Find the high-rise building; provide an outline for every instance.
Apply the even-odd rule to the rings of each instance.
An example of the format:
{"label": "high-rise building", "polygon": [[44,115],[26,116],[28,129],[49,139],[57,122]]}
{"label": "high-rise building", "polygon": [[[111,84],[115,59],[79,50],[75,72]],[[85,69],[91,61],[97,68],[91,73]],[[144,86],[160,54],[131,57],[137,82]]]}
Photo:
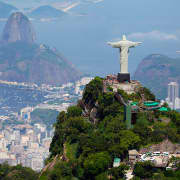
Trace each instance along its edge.
{"label": "high-rise building", "polygon": [[168,99],[169,103],[173,104],[171,105],[172,107],[170,108],[174,109],[178,109],[180,107],[177,107],[177,99],[179,99],[179,87],[178,83],[174,82],[170,82],[168,85]]}

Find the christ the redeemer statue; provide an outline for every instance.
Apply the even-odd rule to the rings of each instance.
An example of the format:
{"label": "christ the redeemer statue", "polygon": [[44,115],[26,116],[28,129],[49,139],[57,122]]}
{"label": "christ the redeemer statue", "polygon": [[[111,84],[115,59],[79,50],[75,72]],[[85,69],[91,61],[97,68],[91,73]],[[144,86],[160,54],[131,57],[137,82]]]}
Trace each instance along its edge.
{"label": "christ the redeemer statue", "polygon": [[118,79],[120,82],[129,81],[130,83],[130,74],[128,72],[128,58],[129,48],[135,47],[139,45],[140,44],[142,43],[140,42],[135,42],[129,41],[127,40],[125,35],[123,35],[122,40],[117,42],[108,42],[108,44],[112,46],[114,48],[119,48],[120,50],[120,73],[118,75]]}

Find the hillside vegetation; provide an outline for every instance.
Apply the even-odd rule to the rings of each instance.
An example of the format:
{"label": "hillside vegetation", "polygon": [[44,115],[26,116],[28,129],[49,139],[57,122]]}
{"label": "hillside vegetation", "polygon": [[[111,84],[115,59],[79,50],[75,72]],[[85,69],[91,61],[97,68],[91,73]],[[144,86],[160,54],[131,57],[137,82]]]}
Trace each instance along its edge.
{"label": "hillside vegetation", "polygon": [[[92,179],[104,180],[109,178],[114,179],[119,179],[124,178],[125,172],[129,167],[126,165],[128,150],[141,148],[150,144],[158,143],[168,138],[175,143],[180,141],[180,114],[174,111],[162,112],[154,110],[150,111],[143,111],[138,113],[137,123],[130,129],[128,129],[124,120],[124,106],[120,103],[117,100],[114,92],[110,91],[105,93],[103,91],[103,79],[97,77],[86,86],[81,102],[80,100],[77,105],[68,108],[67,112],[62,112],[58,115],[56,124],[55,125],[55,133],[50,148],[51,155],[46,162],[49,167],[42,173],[41,180],[45,179],[49,180],[60,179],[80,179],[85,180]],[[135,94],[129,95],[120,89],[118,92],[126,101],[131,100],[140,101],[140,94],[144,94],[146,100],[154,100],[155,98],[153,94],[146,88],[143,88]],[[123,163],[118,168],[113,168],[113,161],[116,157],[120,158]],[[161,117],[166,117],[170,119],[170,122],[163,122]],[[92,117],[92,112],[96,110],[96,114]],[[169,176],[162,171],[164,177]],[[141,170],[145,166],[141,165]]]}
{"label": "hillside vegetation", "polygon": [[46,109],[35,109],[31,114],[32,124],[39,123],[43,123],[48,127],[46,128],[51,129],[53,124],[56,122],[56,118],[58,114],[58,111],[54,110]]}
{"label": "hillside vegetation", "polygon": [[33,170],[29,168],[23,167],[20,165],[10,167],[8,164],[4,163],[5,164],[0,164],[0,180],[36,180],[38,177],[38,173],[34,172]]}

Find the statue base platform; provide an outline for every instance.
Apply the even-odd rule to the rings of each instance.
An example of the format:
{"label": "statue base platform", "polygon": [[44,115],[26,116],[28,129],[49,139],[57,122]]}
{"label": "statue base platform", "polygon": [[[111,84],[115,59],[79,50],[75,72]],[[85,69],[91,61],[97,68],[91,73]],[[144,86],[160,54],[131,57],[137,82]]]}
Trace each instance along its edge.
{"label": "statue base platform", "polygon": [[123,73],[118,73],[117,79],[119,83],[129,82],[130,84],[130,73],[125,73],[127,74]]}

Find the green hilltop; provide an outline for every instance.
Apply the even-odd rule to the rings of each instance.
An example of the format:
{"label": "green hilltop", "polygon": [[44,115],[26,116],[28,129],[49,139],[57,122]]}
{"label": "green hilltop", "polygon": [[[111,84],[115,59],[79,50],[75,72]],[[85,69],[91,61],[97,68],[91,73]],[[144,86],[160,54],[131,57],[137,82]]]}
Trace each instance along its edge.
{"label": "green hilltop", "polygon": [[[141,87],[136,93],[129,95],[124,91],[119,89],[117,93],[111,91],[113,90],[109,87],[109,92],[103,92],[103,79],[98,77],[97,77],[85,87],[82,100],[79,101],[77,105],[68,108],[67,112],[61,112],[58,116],[55,125],[55,133],[50,148],[51,155],[46,161],[46,166],[41,173],[40,180],[67,179],[80,179],[84,180],[103,179],[118,179],[125,178],[125,174],[129,167],[127,163],[128,157],[128,150],[134,149],[138,150],[153,144],[157,144],[168,138],[172,143],[179,143],[180,139],[180,129],[179,125],[180,121],[180,114],[169,109],[165,103],[161,108],[150,109],[144,108],[142,107],[138,109],[136,122],[132,127],[128,127],[125,114],[125,106],[118,100],[117,95],[118,94],[123,98],[125,102],[136,102],[140,107],[142,102],[141,96],[144,95],[144,105],[148,105],[152,104],[156,105],[159,103],[149,103],[156,101],[155,97],[148,89]],[[166,178],[175,177],[180,178],[178,174],[180,170],[178,169],[170,174],[166,174],[165,170],[154,171],[152,165],[147,163],[141,163],[136,165],[134,172],[137,178],[143,178],[145,172],[150,179],[156,176],[157,174]],[[113,167],[113,160],[116,158],[120,158],[122,162],[119,167]],[[142,172],[142,177],[139,173],[140,168]]]}

